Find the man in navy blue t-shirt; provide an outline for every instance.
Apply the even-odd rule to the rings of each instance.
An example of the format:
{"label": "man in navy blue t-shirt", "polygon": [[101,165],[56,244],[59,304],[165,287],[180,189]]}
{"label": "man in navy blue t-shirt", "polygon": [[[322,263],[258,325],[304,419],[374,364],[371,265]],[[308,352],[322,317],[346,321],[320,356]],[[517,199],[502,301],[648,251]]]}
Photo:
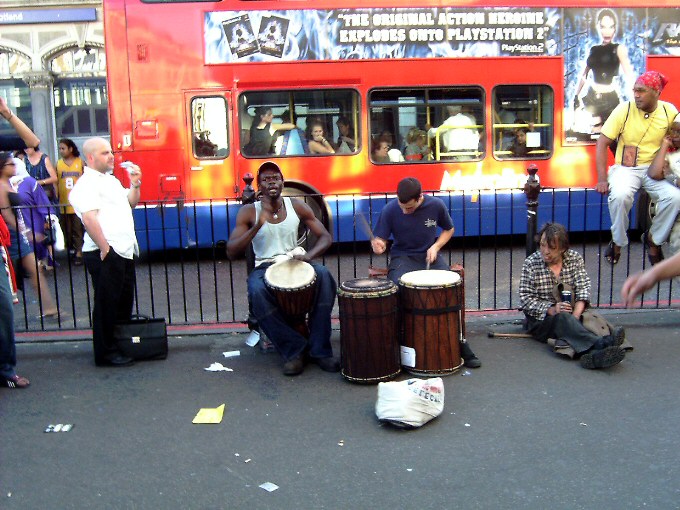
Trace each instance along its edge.
{"label": "man in navy blue t-shirt", "polygon": [[[453,222],[444,202],[438,198],[422,194],[421,184],[416,178],[408,177],[399,182],[397,189],[397,199],[388,203],[380,214],[371,243],[374,253],[383,254],[387,247],[387,240],[392,236],[393,244],[390,250],[390,257],[388,278],[397,284],[402,275],[408,272],[427,269],[425,268],[449,270],[448,264],[439,254],[440,250],[452,238],[454,231]],[[467,342],[463,340],[461,344],[461,353],[466,367],[477,368],[481,366],[481,362],[473,353]],[[440,228],[442,233],[437,235]]]}

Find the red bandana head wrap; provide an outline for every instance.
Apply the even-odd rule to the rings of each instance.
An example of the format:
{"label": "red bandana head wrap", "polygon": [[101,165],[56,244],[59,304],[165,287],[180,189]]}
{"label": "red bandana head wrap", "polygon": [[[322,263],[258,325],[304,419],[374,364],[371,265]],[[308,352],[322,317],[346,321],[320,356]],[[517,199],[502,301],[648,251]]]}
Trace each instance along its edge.
{"label": "red bandana head wrap", "polygon": [[660,93],[667,84],[668,80],[664,75],[656,71],[647,71],[638,77],[635,83],[640,83],[646,87],[653,89]]}

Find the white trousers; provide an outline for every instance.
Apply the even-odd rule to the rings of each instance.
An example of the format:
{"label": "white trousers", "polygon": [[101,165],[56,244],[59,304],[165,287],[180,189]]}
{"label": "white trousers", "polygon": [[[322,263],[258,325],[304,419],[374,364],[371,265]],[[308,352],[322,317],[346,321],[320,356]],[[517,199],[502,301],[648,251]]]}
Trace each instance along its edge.
{"label": "white trousers", "polygon": [[656,204],[656,214],[652,222],[650,233],[651,241],[656,245],[661,245],[666,242],[680,210],[680,189],[674,186],[666,180],[654,180],[647,175],[648,166],[626,167],[619,165],[614,165],[609,168],[608,179],[609,190],[608,205],[612,224],[611,229],[613,242],[617,245],[622,247],[628,244],[627,230],[629,226],[629,213],[632,207],[635,193],[643,187]]}

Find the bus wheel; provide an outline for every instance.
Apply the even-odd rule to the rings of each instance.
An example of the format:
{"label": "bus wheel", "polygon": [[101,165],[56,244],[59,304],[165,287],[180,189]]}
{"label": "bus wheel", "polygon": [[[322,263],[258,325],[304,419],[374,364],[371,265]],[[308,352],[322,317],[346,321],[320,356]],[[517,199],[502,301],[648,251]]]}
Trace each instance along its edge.
{"label": "bus wheel", "polygon": [[[330,233],[330,214],[327,206],[320,195],[311,194],[298,188],[290,187],[284,187],[282,194],[283,196],[294,197],[303,200],[312,210],[316,217]],[[317,238],[307,229],[305,225],[301,223],[298,232],[298,246],[302,246],[306,251],[315,245]]]}

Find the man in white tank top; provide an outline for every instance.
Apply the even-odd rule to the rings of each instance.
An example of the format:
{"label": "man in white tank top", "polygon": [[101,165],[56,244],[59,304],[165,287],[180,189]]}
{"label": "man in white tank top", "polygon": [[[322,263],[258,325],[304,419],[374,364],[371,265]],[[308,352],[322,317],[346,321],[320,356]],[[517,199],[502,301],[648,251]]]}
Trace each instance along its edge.
{"label": "man in white tank top", "polygon": [[[340,364],[333,356],[330,340],[331,330],[330,316],[335,300],[337,284],[326,267],[311,260],[322,255],[332,243],[332,237],[307,204],[298,199],[281,196],[284,182],[282,172],[274,162],[265,162],[259,168],[257,178],[261,201],[243,206],[238,213],[235,229],[231,233],[227,246],[227,253],[230,258],[241,255],[251,243],[255,254],[255,267],[248,277],[248,293],[253,313],[262,331],[270,338],[285,361],[283,371],[285,375],[297,375],[302,373],[307,360],[317,364],[321,369],[330,372],[339,372]],[[316,288],[315,301],[308,318],[309,338],[305,338],[289,324],[279,306],[275,296],[265,284],[264,277],[266,269],[272,265],[275,259],[286,256],[305,261],[311,264],[316,274]],[[317,240],[314,246],[307,252],[297,248],[297,234],[300,221],[304,222]]]}

